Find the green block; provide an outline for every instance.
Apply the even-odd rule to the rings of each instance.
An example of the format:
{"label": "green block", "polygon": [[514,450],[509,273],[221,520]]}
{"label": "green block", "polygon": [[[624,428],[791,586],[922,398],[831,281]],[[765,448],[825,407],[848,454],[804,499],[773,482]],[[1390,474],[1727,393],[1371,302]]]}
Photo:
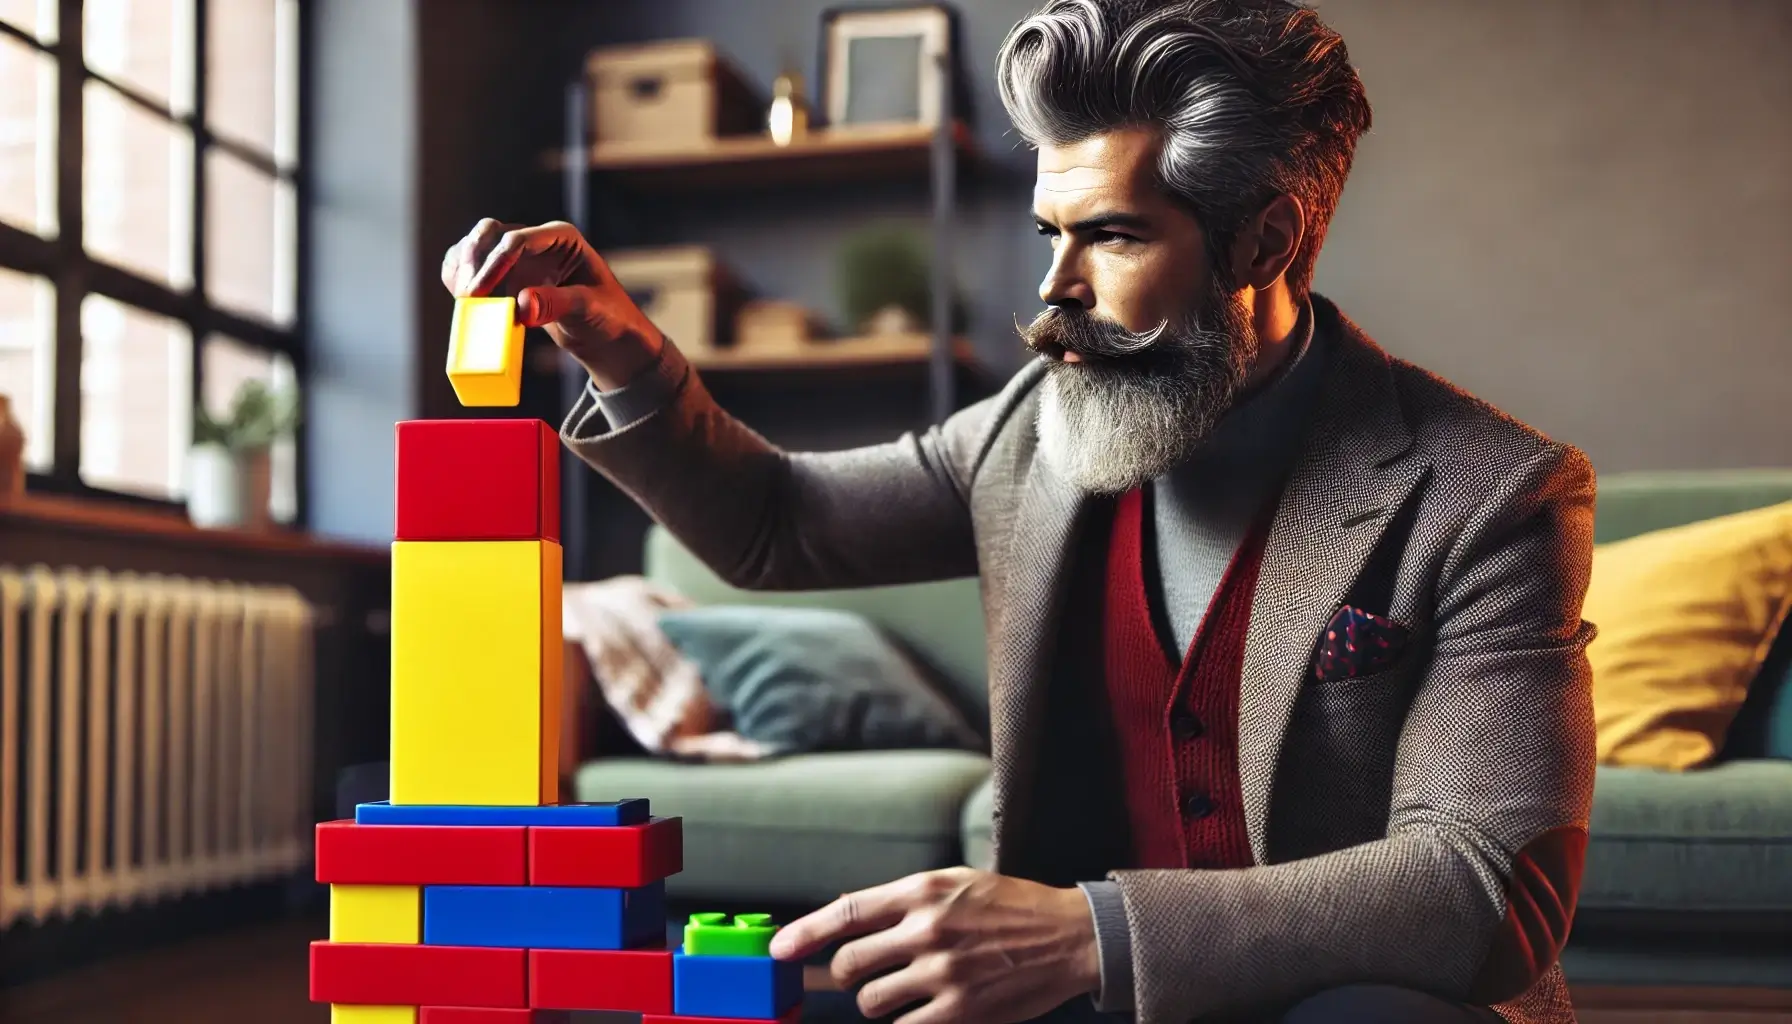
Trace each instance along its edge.
{"label": "green block", "polygon": [[683,951],[686,956],[768,956],[770,941],[777,928],[771,921],[771,915],[762,913],[739,914],[730,921],[727,914],[710,912],[692,914],[684,930]]}

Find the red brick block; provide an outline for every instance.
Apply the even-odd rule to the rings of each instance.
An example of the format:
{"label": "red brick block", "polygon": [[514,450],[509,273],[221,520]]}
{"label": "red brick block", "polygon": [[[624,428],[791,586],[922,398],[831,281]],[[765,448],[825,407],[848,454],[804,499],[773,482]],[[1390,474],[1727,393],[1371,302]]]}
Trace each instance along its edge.
{"label": "red brick block", "polygon": [[527,1007],[527,951],[517,949],[395,944],[335,943],[315,940],[310,947],[310,1001],[324,1003],[390,1005],[437,1005],[475,1007]]}
{"label": "red brick block", "polygon": [[527,852],[524,826],[398,826],[360,825],[346,819],[318,824],[316,831],[315,858],[317,882],[343,884],[462,885],[526,885]]}
{"label": "red brick block", "polygon": [[397,424],[396,541],[559,540],[559,438],[548,423],[534,419],[408,420]]}
{"label": "red brick block", "polygon": [[538,1009],[458,1007],[425,1006],[419,1008],[418,1024],[571,1024],[571,1015],[569,1011]]}
{"label": "red brick block", "polygon": [[529,1006],[557,1009],[669,1014],[673,1012],[672,952],[668,950],[557,950],[533,949],[528,952]]}
{"label": "red brick block", "polygon": [[529,876],[531,885],[637,888],[682,872],[682,818],[654,818],[640,825],[609,827],[530,827],[528,837]]}

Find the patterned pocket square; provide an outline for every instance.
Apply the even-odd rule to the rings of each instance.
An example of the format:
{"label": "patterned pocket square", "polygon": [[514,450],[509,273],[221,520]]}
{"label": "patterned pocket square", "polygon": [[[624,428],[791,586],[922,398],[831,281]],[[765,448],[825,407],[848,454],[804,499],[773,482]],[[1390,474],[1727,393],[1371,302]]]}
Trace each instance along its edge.
{"label": "patterned pocket square", "polygon": [[1313,666],[1313,676],[1317,682],[1329,682],[1366,676],[1389,667],[1399,658],[1408,636],[1408,628],[1394,620],[1347,604],[1339,607],[1326,626]]}

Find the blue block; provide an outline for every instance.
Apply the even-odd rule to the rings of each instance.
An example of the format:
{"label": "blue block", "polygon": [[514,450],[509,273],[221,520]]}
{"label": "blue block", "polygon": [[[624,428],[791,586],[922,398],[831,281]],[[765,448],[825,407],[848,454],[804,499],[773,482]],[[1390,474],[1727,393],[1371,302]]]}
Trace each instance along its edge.
{"label": "blue block", "polygon": [[649,820],[649,800],[637,798],[611,802],[534,806],[392,805],[388,800],[356,804],[355,823],[365,825],[423,825],[608,827],[643,824]]}
{"label": "blue block", "polygon": [[623,949],[655,945],[664,933],[664,882],[635,889],[514,886],[425,886],[423,890],[423,944],[510,948],[575,949]]}
{"label": "blue block", "polygon": [[673,954],[674,1014],[681,1016],[701,1016],[774,1020],[802,1000],[802,963],[755,956],[689,956],[680,951]]}

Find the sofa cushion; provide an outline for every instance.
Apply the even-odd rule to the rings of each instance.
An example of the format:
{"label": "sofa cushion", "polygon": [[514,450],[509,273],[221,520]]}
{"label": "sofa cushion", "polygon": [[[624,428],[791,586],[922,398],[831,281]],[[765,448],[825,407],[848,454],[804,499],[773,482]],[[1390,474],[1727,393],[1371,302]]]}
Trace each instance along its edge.
{"label": "sofa cushion", "polygon": [[581,767],[576,776],[578,799],[591,801],[646,796],[655,815],[684,817],[684,871],[668,880],[668,894],[683,898],[823,904],[841,894],[916,872],[960,863],[960,809],[989,771],[989,761],[978,753],[943,751],[822,752],[747,764],[707,765],[638,758],[593,761]]}
{"label": "sofa cushion", "polygon": [[993,869],[993,777],[984,780],[967,801],[963,811],[961,828],[964,862],[968,866],[985,870]]}
{"label": "sofa cushion", "polygon": [[1599,761],[1604,764],[1650,768],[1689,769],[1707,764],[1716,756],[1778,634],[1792,600],[1792,501],[1645,534],[1596,548],[1582,615],[1600,630],[1587,652],[1592,672]]}
{"label": "sofa cushion", "polygon": [[649,529],[644,555],[644,574],[654,582],[671,588],[697,603],[838,609],[863,615],[915,654],[949,686],[948,696],[980,734],[987,735],[988,709],[984,618],[978,579],[968,578],[914,584],[811,591],[751,591],[727,585],[662,526],[656,524]]}
{"label": "sofa cushion", "polygon": [[1688,773],[1613,767],[1599,767],[1591,818],[1591,832],[1578,915],[1593,925],[1607,914],[1671,915],[1678,930],[1740,930],[1783,923],[1792,911],[1792,762],[1743,759]]}
{"label": "sofa cushion", "polygon": [[714,605],[662,612],[658,620],[663,633],[680,652],[698,666],[707,692],[729,710],[735,731],[776,755],[807,752],[919,749],[981,750],[983,740],[913,658],[865,617],[836,609]]}

